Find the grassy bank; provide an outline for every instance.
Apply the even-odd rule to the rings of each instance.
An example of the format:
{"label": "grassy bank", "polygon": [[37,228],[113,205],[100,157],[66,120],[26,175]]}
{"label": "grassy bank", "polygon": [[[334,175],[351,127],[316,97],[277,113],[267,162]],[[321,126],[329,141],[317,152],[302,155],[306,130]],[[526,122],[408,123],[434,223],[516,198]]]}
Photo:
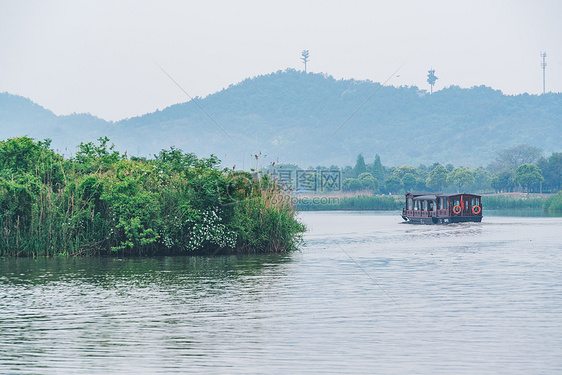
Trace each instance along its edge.
{"label": "grassy bank", "polygon": [[544,205],[544,210],[550,212],[562,212],[562,192],[558,192],[557,194],[551,196],[545,200]]}
{"label": "grassy bank", "polygon": [[215,157],[199,159],[194,155],[173,149],[163,151],[153,159],[131,158],[116,152],[105,137],[97,144],[81,144],[74,158],[66,159],[49,149],[50,142],[36,142],[26,136],[0,142],[0,254],[5,256],[112,255],[214,254],[228,252],[256,253],[261,252],[278,252],[294,250],[302,239],[304,226],[295,219],[296,213],[291,201],[283,198],[284,193],[265,177],[260,179],[248,173],[218,169],[219,161]]}
{"label": "grassy bank", "polygon": [[542,197],[517,198],[501,195],[483,195],[482,198],[482,204],[485,209],[533,209],[542,208],[545,201]]}
{"label": "grassy bank", "polygon": [[394,210],[401,209],[403,205],[402,199],[398,199],[392,196],[362,195],[355,196],[339,196],[317,197],[300,197],[296,199],[296,206],[299,211],[319,211],[342,210]]}
{"label": "grassy bank", "polygon": [[[363,195],[349,196],[342,195],[338,196],[316,196],[298,197],[294,199],[297,209],[301,211],[318,211],[341,210],[399,210],[403,208],[404,204],[404,200],[403,196],[389,196]],[[543,208],[543,203],[546,211],[548,202],[548,210],[555,211],[557,206],[562,212],[562,195],[557,195],[550,198],[520,196],[492,195],[486,195],[482,196],[483,209],[539,209]]]}

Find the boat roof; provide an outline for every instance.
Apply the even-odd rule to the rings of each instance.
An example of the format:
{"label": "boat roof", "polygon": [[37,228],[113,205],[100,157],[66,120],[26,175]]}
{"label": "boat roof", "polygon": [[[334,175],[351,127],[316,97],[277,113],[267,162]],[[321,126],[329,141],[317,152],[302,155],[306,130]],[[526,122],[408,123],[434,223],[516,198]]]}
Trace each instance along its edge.
{"label": "boat roof", "polygon": [[437,196],[435,195],[424,195],[420,196],[414,196],[413,200],[436,200]]}
{"label": "boat roof", "polygon": [[461,196],[467,196],[480,197],[482,196],[474,194],[468,193],[450,193],[446,194],[438,192],[437,193],[431,192],[416,192],[412,193],[408,192],[405,196],[412,196],[414,200],[434,200],[438,198],[439,197],[446,197]]}
{"label": "boat roof", "polygon": [[415,198],[422,196],[426,196],[433,195],[437,196],[438,195],[443,195],[439,192],[408,192],[407,191],[406,196],[410,195],[414,197]]}
{"label": "boat roof", "polygon": [[464,196],[468,196],[481,197],[481,195],[474,194],[470,193],[451,193],[447,194],[438,194],[439,197],[446,197],[459,196],[463,195]]}

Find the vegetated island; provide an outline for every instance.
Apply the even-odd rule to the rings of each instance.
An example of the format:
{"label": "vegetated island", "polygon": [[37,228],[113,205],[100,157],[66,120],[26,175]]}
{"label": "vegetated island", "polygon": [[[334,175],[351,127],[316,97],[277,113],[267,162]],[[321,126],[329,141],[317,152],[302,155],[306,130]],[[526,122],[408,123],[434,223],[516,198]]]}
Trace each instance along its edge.
{"label": "vegetated island", "polygon": [[152,159],[130,157],[115,150],[107,137],[99,138],[99,143],[81,143],[74,157],[65,158],[50,149],[50,140],[38,141],[28,137],[17,137],[0,142],[0,222],[2,233],[0,244],[0,256],[107,255],[131,256],[146,255],[206,255],[226,253],[271,253],[295,250],[301,242],[306,227],[297,220],[294,207],[290,199],[285,199],[283,191],[266,176],[219,168],[220,161],[214,156],[202,158],[175,148],[163,150]]}

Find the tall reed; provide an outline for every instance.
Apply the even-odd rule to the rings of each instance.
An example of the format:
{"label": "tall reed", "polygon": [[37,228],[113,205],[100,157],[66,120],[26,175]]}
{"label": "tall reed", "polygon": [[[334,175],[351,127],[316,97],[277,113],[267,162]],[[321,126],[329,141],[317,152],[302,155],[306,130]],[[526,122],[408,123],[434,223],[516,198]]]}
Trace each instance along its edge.
{"label": "tall reed", "polygon": [[515,209],[538,208],[543,208],[544,199],[539,198],[519,199],[515,199],[510,197],[504,196],[488,196],[484,195],[482,198],[482,206],[486,209]]}
{"label": "tall reed", "polygon": [[296,199],[296,206],[299,210],[306,211],[318,211],[341,210],[399,210],[403,205],[403,200],[399,200],[394,197],[390,196],[362,195],[356,196],[346,196],[340,197],[336,196],[320,197],[304,197]]}
{"label": "tall reed", "polygon": [[140,159],[130,160],[107,146],[107,138],[100,139],[100,145],[82,144],[76,158],[65,160],[47,148],[48,143],[39,143],[25,137],[0,142],[0,229],[3,235],[0,241],[0,256],[109,255],[212,254],[224,252],[277,252],[294,250],[302,240],[303,225],[298,222],[292,202],[283,198],[283,193],[275,183],[248,173],[236,173],[218,168],[218,161],[215,157],[200,159],[175,149],[163,151],[152,160]]}
{"label": "tall reed", "polygon": [[558,193],[547,198],[545,202],[544,203],[544,209],[545,211],[554,212],[562,212],[562,192],[558,192]]}

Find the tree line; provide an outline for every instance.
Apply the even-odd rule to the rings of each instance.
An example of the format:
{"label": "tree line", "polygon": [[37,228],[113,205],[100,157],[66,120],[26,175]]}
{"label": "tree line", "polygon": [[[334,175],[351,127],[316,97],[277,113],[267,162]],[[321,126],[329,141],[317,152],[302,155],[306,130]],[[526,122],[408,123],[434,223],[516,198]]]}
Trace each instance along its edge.
{"label": "tree line", "polygon": [[520,145],[516,147],[503,150],[497,153],[495,160],[486,167],[469,168],[460,166],[456,167],[451,164],[442,165],[438,163],[427,166],[422,164],[417,167],[406,165],[395,167],[386,167],[382,165],[379,155],[375,155],[375,160],[370,164],[366,163],[362,154],[358,155],[355,165],[342,168],[342,190],[351,192],[362,191],[368,191],[372,193],[397,194],[406,191],[432,191],[459,192],[463,191],[480,192],[512,192],[516,191],[535,192],[559,192],[562,185],[562,153],[556,152],[547,157],[542,157],[542,149],[526,145]]}

